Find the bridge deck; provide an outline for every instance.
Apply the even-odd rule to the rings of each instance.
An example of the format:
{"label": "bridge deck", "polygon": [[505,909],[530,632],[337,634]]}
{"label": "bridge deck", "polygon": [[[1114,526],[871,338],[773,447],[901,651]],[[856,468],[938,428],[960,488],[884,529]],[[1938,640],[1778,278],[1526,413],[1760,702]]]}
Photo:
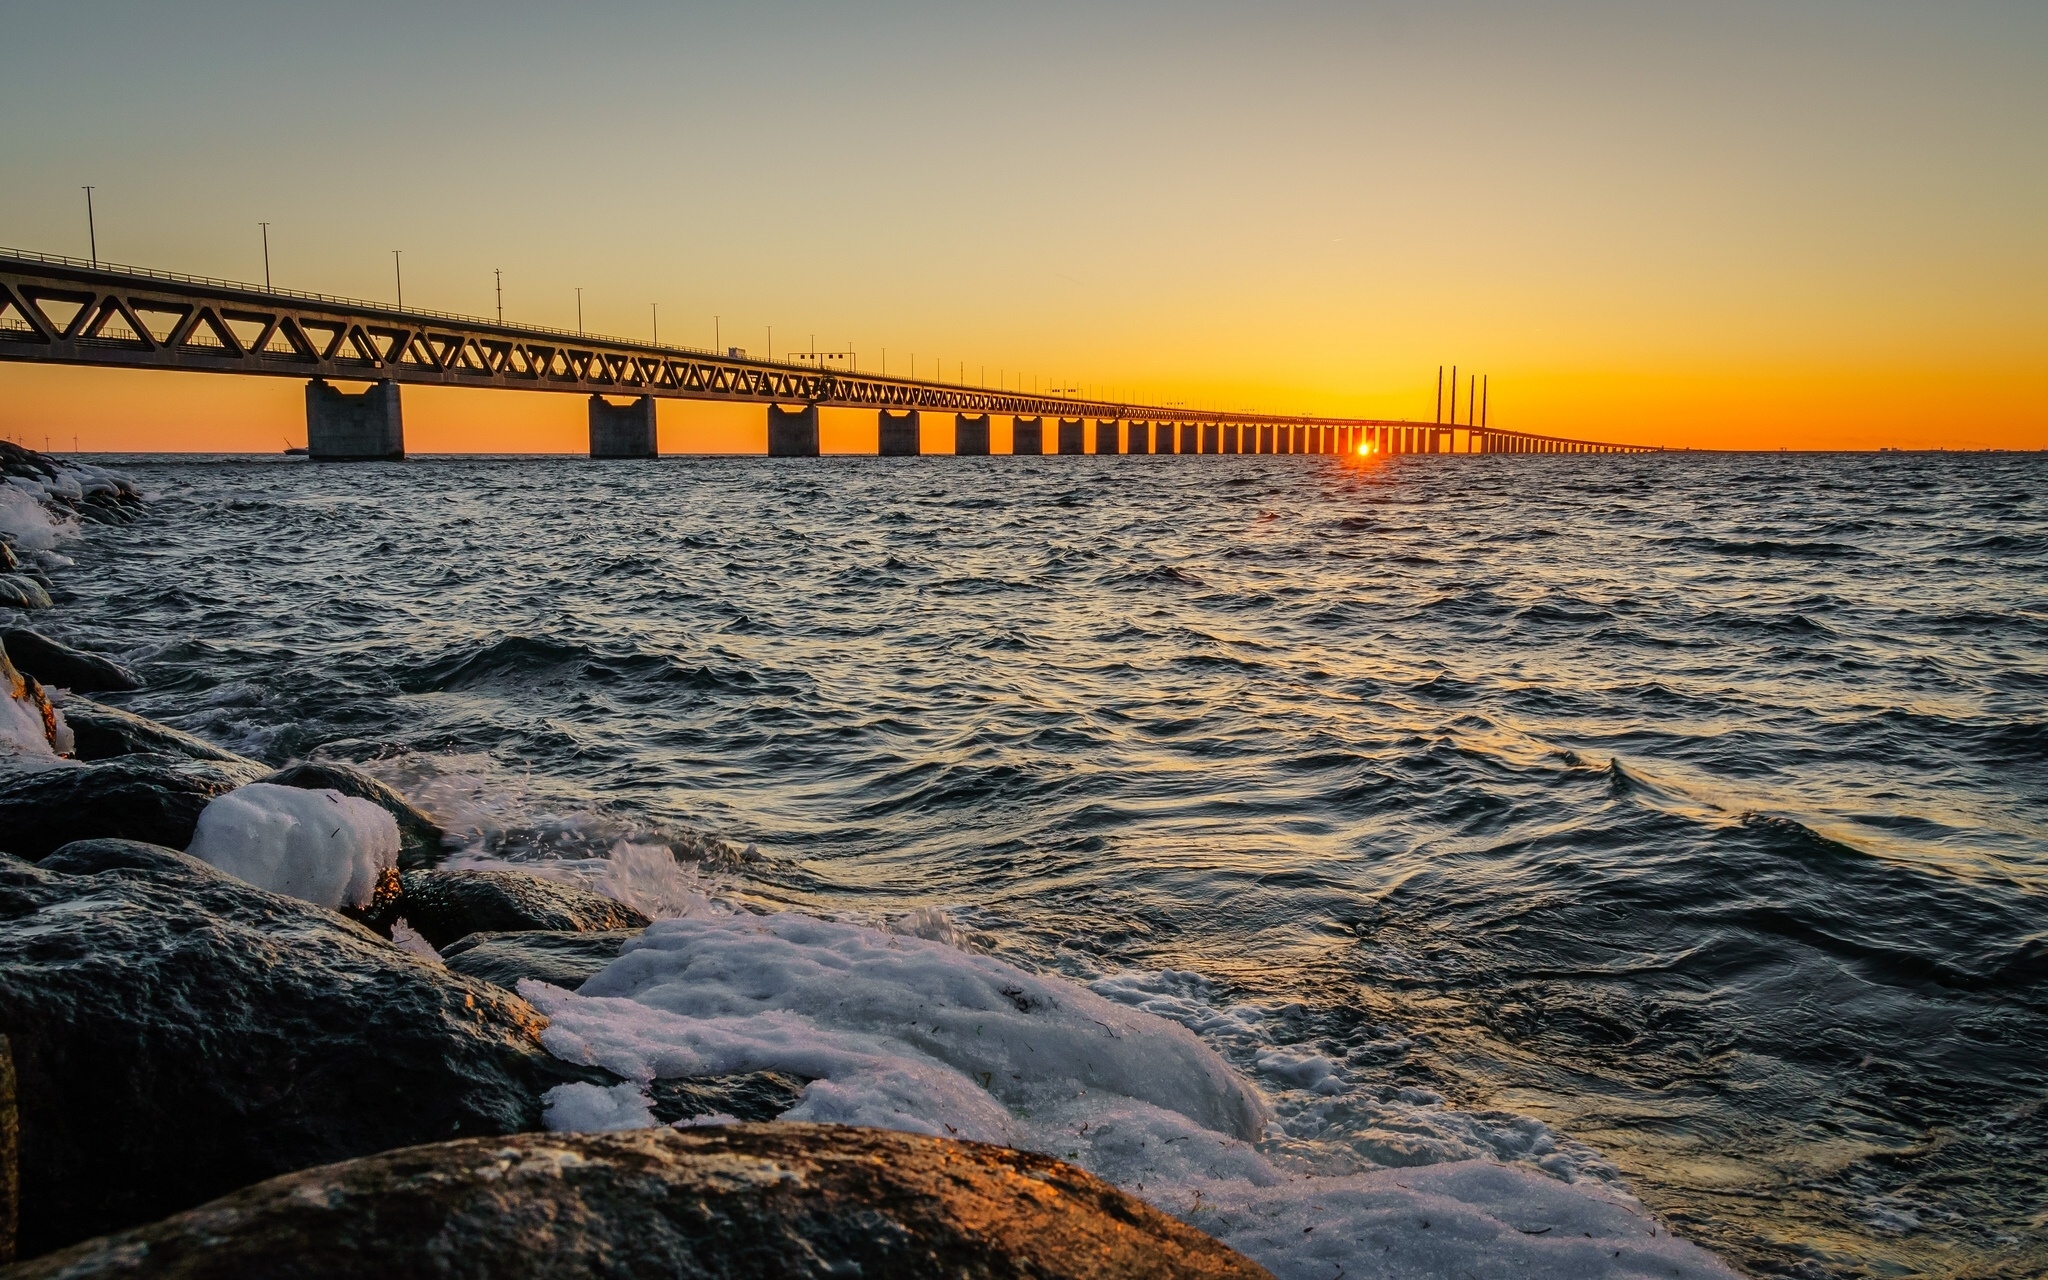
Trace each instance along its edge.
{"label": "bridge deck", "polygon": [[425,311],[11,250],[0,250],[0,360],[288,377],[803,405],[1148,422],[1335,428],[1453,429],[1497,437],[1517,451],[1647,452],[1652,447],[1576,440],[1460,424],[1210,411],[981,388],[839,371]]}

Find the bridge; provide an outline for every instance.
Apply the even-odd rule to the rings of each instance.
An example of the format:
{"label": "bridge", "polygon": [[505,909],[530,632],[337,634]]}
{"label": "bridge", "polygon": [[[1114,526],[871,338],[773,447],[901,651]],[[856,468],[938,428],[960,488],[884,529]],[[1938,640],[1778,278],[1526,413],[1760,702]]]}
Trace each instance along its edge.
{"label": "bridge", "polygon": [[[308,452],[323,461],[403,458],[402,384],[576,392],[589,396],[591,457],[656,457],[655,402],[659,397],[764,404],[770,456],[817,456],[819,408],[868,408],[877,413],[876,452],[887,457],[918,454],[923,413],[953,413],[956,454],[988,454],[992,416],[1013,417],[1013,453],[1243,454],[1640,453],[1656,448],[1537,435],[1463,423],[1202,411],[892,377],[618,339],[0,248],[0,361],[305,378]],[[372,384],[360,393],[337,389],[336,382]],[[1055,424],[1050,451],[1044,428],[1049,417]]]}

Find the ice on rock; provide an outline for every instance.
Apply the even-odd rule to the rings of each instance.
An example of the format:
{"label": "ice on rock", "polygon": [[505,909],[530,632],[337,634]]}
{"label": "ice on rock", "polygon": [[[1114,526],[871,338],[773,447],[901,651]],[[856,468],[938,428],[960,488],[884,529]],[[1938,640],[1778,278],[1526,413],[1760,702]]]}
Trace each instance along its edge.
{"label": "ice on rock", "polygon": [[641,1086],[630,1083],[609,1087],[577,1082],[551,1088],[543,1096],[543,1122],[550,1131],[594,1133],[649,1128],[656,1124],[649,1099]]}
{"label": "ice on rock", "polygon": [[74,763],[64,756],[74,748],[74,738],[60,708],[50,703],[46,692],[41,701],[31,694],[29,684],[7,658],[4,648],[0,648],[0,763],[11,768],[45,769]]}
{"label": "ice on rock", "polygon": [[[1672,1238],[1620,1190],[1589,1182],[1569,1186],[1591,1153],[1549,1175],[1495,1160],[1534,1162],[1564,1149],[1539,1122],[1502,1113],[1454,1114],[1433,1093],[1370,1088],[1331,1055],[1272,1043],[1278,1011],[1248,1005],[1217,1007],[1199,974],[1122,974],[1086,988],[921,938],[788,913],[704,913],[657,922],[574,994],[527,979],[519,991],[551,1019],[542,1043],[562,1059],[603,1067],[631,1081],[774,1070],[812,1079],[787,1119],[866,1125],[1010,1145],[1069,1160],[1217,1236],[1283,1277],[1511,1275],[1541,1277],[1733,1277],[1712,1255]],[[624,1127],[645,1111],[640,1083],[608,1090],[573,1084],[550,1092],[549,1127]],[[1279,1113],[1217,1053],[1217,1044],[1253,1063],[1275,1087]],[[1450,1161],[1418,1169],[1381,1167],[1431,1158]]]}
{"label": "ice on rock", "polygon": [[30,700],[25,693],[5,687],[4,673],[0,673],[0,760],[13,767],[46,768],[65,763],[49,739],[42,709]]}
{"label": "ice on rock", "polygon": [[394,817],[376,804],[329,790],[312,790],[252,782],[215,798],[202,811],[188,853],[256,886],[328,907],[368,905],[381,873],[396,866],[400,842]]}
{"label": "ice on rock", "polygon": [[1575,1187],[1487,1161],[1470,1160],[1418,1169],[1390,1170],[1338,1178],[1308,1178],[1264,1188],[1214,1183],[1196,1184],[1180,1205],[1161,1205],[1267,1267],[1281,1280],[1325,1280],[1334,1275],[1402,1277],[1512,1276],[1532,1280],[1661,1277],[1677,1280],[1736,1280],[1736,1274],[1711,1253],[1671,1236],[1635,1203],[1609,1192]]}
{"label": "ice on rock", "polygon": [[[937,943],[787,912],[774,915],[699,916],[658,922],[578,990],[581,997],[627,999],[647,1009],[676,1015],[676,1022],[650,1023],[632,1071],[605,1064],[622,1076],[679,1075],[780,1068],[845,1084],[837,1072],[782,1062],[779,1056],[811,1046],[895,1059],[922,1079],[932,1076],[972,1082],[975,1094],[1026,1107],[1045,1088],[1101,1090],[1156,1104],[1224,1133],[1255,1138],[1266,1124],[1266,1110],[1255,1092],[1210,1049],[1182,1027],[1112,1003],[1082,988]],[[746,1059],[749,1040],[760,1042],[749,1066],[693,1067],[680,1065],[713,1052],[706,1031],[721,1037],[716,1054]],[[895,1104],[912,1105],[900,1080],[881,1089]]]}

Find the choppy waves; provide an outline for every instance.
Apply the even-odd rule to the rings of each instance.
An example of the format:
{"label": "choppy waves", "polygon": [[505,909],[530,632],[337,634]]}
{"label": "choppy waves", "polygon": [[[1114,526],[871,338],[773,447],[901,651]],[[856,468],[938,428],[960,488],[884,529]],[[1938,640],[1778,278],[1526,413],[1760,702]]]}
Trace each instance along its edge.
{"label": "choppy waves", "polygon": [[272,759],[319,750],[371,762],[469,835],[475,854],[591,868],[621,841],[675,846],[726,896],[877,924],[927,910],[995,958],[1061,975],[1181,1021],[1261,1087],[1293,1144],[1372,1166],[1471,1151],[1511,1160],[1523,1123],[1618,1173],[1674,1226],[1757,1271],[2026,1275],[2042,1268],[2048,1077],[2048,789],[2041,704],[2048,682],[2048,470],[2039,458],[1419,458],[1365,469],[1320,459],[930,459],[918,462],[444,460],[353,468],[134,460],[122,466],[164,493],[144,526],[85,534],[65,625],[144,669],[136,708]]}

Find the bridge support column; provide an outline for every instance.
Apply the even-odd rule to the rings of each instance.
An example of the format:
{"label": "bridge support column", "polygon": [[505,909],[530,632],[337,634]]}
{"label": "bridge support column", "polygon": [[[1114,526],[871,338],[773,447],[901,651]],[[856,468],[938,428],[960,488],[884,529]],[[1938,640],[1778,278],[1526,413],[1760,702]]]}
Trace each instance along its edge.
{"label": "bridge support column", "polygon": [[1062,418],[1057,420],[1057,452],[1061,455],[1079,455],[1085,453],[1085,424],[1083,419],[1066,419]]}
{"label": "bridge support column", "polygon": [[1179,425],[1179,433],[1178,452],[1184,454],[1194,454],[1200,452],[1199,441],[1199,425],[1190,423]]}
{"label": "bridge support column", "polygon": [[1161,454],[1172,454],[1176,452],[1176,425],[1171,423],[1157,423],[1154,428],[1154,452]]}
{"label": "bridge support column", "polygon": [[399,384],[391,380],[379,381],[361,393],[351,394],[340,391],[320,378],[306,384],[308,457],[313,460],[334,461],[401,460],[405,457]]}
{"label": "bridge support column", "polygon": [[878,416],[878,456],[889,457],[919,456],[921,452],[921,414],[915,409],[899,413],[881,409]]}
{"label": "bridge support column", "polygon": [[1257,438],[1255,452],[1261,454],[1271,454],[1273,450],[1273,428],[1268,425],[1263,425],[1256,428]]}
{"label": "bridge support column", "polygon": [[819,457],[818,409],[815,404],[792,410],[771,404],[768,408],[768,457]]}
{"label": "bridge support column", "polygon": [[1038,416],[1030,417],[1018,416],[1013,419],[1013,455],[1043,455],[1043,418]]}
{"label": "bridge support column", "polygon": [[1145,454],[1151,452],[1151,423],[1135,420],[1127,425],[1125,453],[1130,454]]}
{"label": "bridge support column", "polygon": [[1218,454],[1222,452],[1221,445],[1221,429],[1218,423],[1202,424],[1201,431],[1201,452],[1205,454]]}
{"label": "bridge support column", "polygon": [[975,416],[956,414],[955,440],[955,454],[963,456],[987,456],[990,452],[990,417],[986,414]]}
{"label": "bridge support column", "polygon": [[1121,428],[1118,420],[1096,420],[1096,454],[1101,455],[1112,455],[1121,452]]}
{"label": "bridge support column", "polygon": [[655,400],[650,396],[641,396],[625,406],[614,406],[601,395],[592,395],[589,401],[589,456],[594,459],[652,459],[658,457]]}

